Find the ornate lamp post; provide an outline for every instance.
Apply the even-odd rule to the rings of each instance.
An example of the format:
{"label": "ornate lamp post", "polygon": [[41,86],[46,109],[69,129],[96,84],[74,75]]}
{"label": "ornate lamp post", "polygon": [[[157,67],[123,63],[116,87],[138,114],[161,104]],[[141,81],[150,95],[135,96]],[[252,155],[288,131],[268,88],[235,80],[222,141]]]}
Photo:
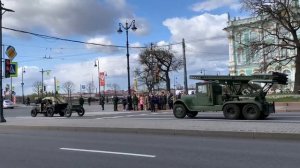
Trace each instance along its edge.
{"label": "ornate lamp post", "polygon": [[98,84],[99,90],[98,88],[99,96],[99,105],[100,103],[100,99],[101,97],[100,86],[101,88],[100,83],[100,70],[99,61],[98,58],[95,62],[94,67],[98,67]]}
{"label": "ornate lamp post", "polygon": [[24,92],[24,88],[23,75],[25,72],[25,67],[22,67],[22,84],[21,82],[22,90],[22,101],[24,105],[25,103]]}
{"label": "ornate lamp post", "polygon": [[[132,31],[136,31],[137,29],[137,27],[135,25],[135,20],[132,20],[130,24],[126,21],[125,26],[121,23],[119,23],[119,28],[117,32],[120,33],[124,32],[122,30],[123,28],[126,32],[126,41],[127,55],[126,53],[127,59],[127,65],[128,81],[128,94],[131,98],[130,80],[130,73],[129,56],[129,48],[128,35],[128,31],[131,27]],[[129,110],[132,109],[132,105],[131,103],[127,104],[129,105]]]}

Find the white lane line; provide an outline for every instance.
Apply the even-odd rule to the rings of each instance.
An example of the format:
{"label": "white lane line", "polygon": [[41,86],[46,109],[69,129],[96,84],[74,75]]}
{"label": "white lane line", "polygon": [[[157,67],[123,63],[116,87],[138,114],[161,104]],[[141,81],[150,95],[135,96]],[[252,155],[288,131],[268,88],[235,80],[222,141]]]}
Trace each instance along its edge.
{"label": "white lane line", "polygon": [[115,116],[113,117],[107,117],[95,118],[98,119],[111,119],[122,118],[126,116]]}
{"label": "white lane line", "polygon": [[131,118],[129,119],[133,119],[136,120],[134,119],[139,120],[174,120],[174,118]]}
{"label": "white lane line", "polygon": [[82,149],[68,148],[59,148],[62,150],[75,151],[84,152],[99,153],[109,154],[122,155],[134,156],[139,157],[145,157],[154,158],[157,156],[153,155],[140,154],[132,153],[116,152],[109,151],[93,150]]}

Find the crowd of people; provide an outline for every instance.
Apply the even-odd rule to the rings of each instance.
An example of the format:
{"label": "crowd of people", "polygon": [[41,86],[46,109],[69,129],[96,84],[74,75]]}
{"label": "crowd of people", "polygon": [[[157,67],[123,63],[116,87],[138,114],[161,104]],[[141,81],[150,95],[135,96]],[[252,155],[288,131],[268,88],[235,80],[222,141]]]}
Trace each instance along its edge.
{"label": "crowd of people", "polygon": [[148,95],[140,94],[139,95],[135,94],[131,97],[131,96],[124,97],[126,96],[124,96],[120,98],[116,96],[113,97],[114,111],[118,111],[118,105],[121,98],[122,109],[123,111],[127,111],[134,110],[132,111],[142,110],[149,110],[152,112],[159,110],[173,109],[173,105],[174,97],[172,93],[171,93],[160,92],[156,94],[152,94],[152,93]]}
{"label": "crowd of people", "polygon": [[[147,94],[134,94],[131,96],[125,96],[119,97],[115,95],[113,96],[112,100],[111,100],[114,106],[114,111],[121,111],[119,110],[128,111],[144,111],[142,110],[154,112],[158,110],[162,110],[173,109],[173,104],[174,100],[180,98],[177,94],[176,98],[174,97],[172,93],[166,93],[163,91],[160,92]],[[103,95],[101,95],[100,97],[99,106],[100,104],[103,111],[104,109],[105,99]],[[82,96],[79,99],[79,103],[82,107],[84,103],[84,100]],[[90,96],[87,100],[88,105],[91,105],[91,98]]]}

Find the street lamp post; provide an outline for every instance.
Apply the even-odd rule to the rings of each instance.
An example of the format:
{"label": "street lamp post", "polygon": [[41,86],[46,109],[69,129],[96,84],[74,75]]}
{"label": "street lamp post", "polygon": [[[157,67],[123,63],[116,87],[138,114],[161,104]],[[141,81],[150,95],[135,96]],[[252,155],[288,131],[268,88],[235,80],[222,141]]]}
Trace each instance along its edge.
{"label": "street lamp post", "polygon": [[[0,54],[0,62],[1,60],[0,67],[0,75],[1,73],[0,82],[0,93],[1,91],[0,100],[0,122],[6,122],[6,121],[3,115],[3,98],[2,81],[2,54]],[[0,1],[0,7],[1,11],[0,16],[0,46],[3,47],[2,44],[2,15],[6,12],[14,12],[14,11],[10,9],[4,8],[1,0]]]}
{"label": "street lamp post", "polygon": [[201,75],[203,73],[205,76],[205,72],[206,70],[205,69],[201,69],[200,71]]}
{"label": "street lamp post", "polygon": [[23,75],[25,72],[25,67],[22,67],[22,84],[21,82],[22,90],[22,101],[24,105],[25,103],[24,92],[24,88]]}
{"label": "street lamp post", "polygon": [[99,96],[99,105],[100,103],[101,96],[100,87],[101,87],[100,84],[100,71],[99,62],[98,58],[95,62],[94,67],[98,67],[98,84],[99,90],[98,88]]}
{"label": "street lamp post", "polygon": [[[131,27],[132,31],[136,31],[137,29],[137,27],[135,25],[135,20],[132,20],[130,24],[129,25],[127,21],[126,20],[125,26],[121,23],[119,23],[119,28],[117,32],[119,33],[123,33],[122,28],[126,31],[126,41],[127,55],[126,53],[127,59],[127,65],[128,81],[128,94],[131,98],[130,80],[130,74],[129,57],[129,48],[128,35],[128,31]],[[132,104],[131,103],[127,104],[129,105],[129,110],[133,109],[132,108]]]}

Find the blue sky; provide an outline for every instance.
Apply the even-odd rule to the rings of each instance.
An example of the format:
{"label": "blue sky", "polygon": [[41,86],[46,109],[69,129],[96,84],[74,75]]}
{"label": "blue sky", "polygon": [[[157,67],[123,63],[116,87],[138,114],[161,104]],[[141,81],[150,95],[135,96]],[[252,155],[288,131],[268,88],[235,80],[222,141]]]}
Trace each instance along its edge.
{"label": "blue sky", "polygon": [[[129,31],[129,40],[130,46],[145,46],[150,44],[163,45],[181,41],[184,37],[188,45],[186,49],[188,70],[188,75],[199,74],[201,70],[205,70],[207,74],[228,73],[228,45],[226,34],[223,30],[227,23],[227,11],[233,17],[244,17],[240,10],[240,5],[238,0],[152,0],[63,0],[2,0],[5,8],[14,9],[14,13],[4,13],[3,18],[3,26],[5,27],[63,38],[102,44],[125,46],[126,34],[117,34],[118,22],[124,23],[136,19],[137,32]],[[127,89],[126,49],[120,48],[113,48],[88,45],[42,38],[3,29],[3,44],[15,46],[18,54],[14,61],[19,63],[19,78],[13,78],[13,85],[17,94],[21,96],[21,68],[25,66],[24,82],[25,94],[32,93],[32,84],[36,81],[41,81],[41,70],[51,70],[49,76],[45,74],[44,81],[48,91],[53,91],[53,78],[55,77],[59,80],[61,85],[68,80],[75,83],[77,93],[80,85],[93,81],[97,87],[97,70],[94,66],[95,60],[100,59],[100,71],[107,72],[107,84],[118,84],[121,89]],[[130,67],[132,71],[139,66],[137,60],[140,49],[130,49]],[[179,71],[171,75],[172,84],[177,76],[176,83],[183,84],[183,72]],[[171,49],[176,55],[182,55],[182,45],[174,45]],[[10,84],[10,79],[3,79],[3,85]],[[190,85],[197,81],[189,81]],[[133,72],[130,77],[133,79]]]}

